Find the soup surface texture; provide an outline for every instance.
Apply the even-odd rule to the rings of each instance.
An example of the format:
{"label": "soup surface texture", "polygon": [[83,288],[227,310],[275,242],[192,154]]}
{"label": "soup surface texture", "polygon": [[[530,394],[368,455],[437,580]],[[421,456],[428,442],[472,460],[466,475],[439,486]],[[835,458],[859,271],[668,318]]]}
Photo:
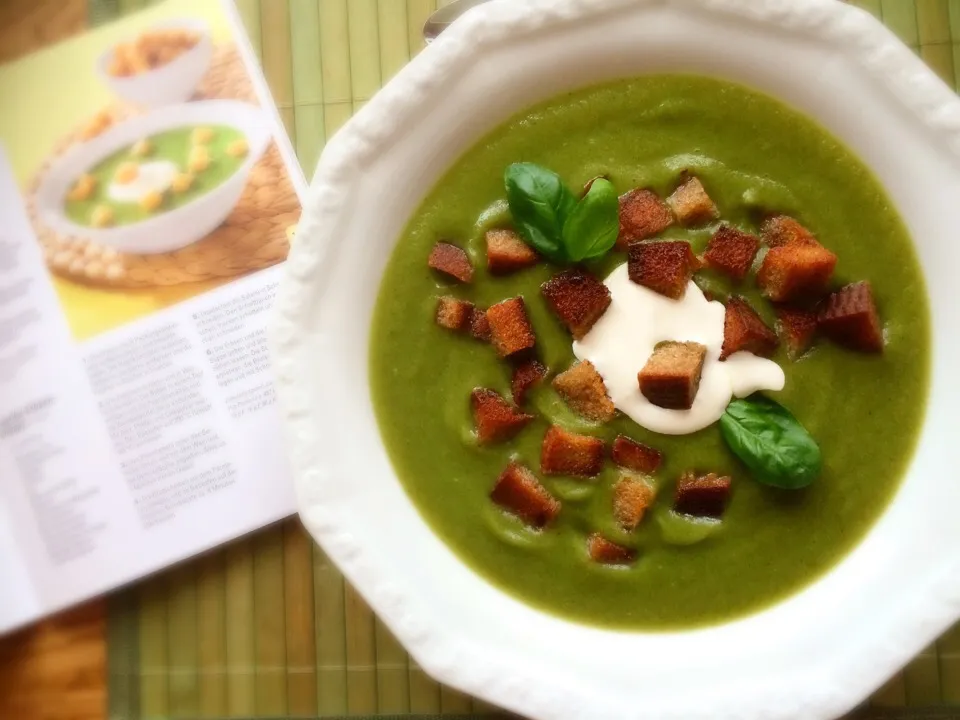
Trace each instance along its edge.
{"label": "soup surface texture", "polygon": [[[374,406],[386,448],[409,497],[432,528],[462,560],[495,585],[545,611],[588,624],[638,630],[683,628],[720,622],[757,611],[803,588],[843,558],[862,538],[890,502],[910,460],[923,417],[930,364],[929,313],[923,278],[905,227],[877,180],[848,149],[808,118],[765,95],[725,82],[697,76],[657,75],[593,87],[558,97],[520,113],[477,143],[451,167],[415,212],[386,266],[371,329],[370,377]],[[757,483],[725,445],[716,424],[690,435],[668,436],[648,432],[621,414],[612,422],[598,426],[575,416],[546,381],[533,390],[527,406],[537,418],[510,442],[479,448],[474,437],[469,397],[475,387],[491,388],[510,398],[510,368],[489,345],[438,327],[433,318],[439,295],[455,295],[485,307],[516,295],[524,296],[541,358],[554,375],[574,362],[570,335],[544,303],[539,286],[559,270],[545,262],[503,278],[486,273],[484,231],[511,225],[504,192],[504,169],[514,162],[534,162],[557,172],[575,192],[590,178],[605,174],[620,192],[648,186],[665,198],[689,171],[701,179],[725,221],[756,234],[762,216],[781,212],[797,218],[839,257],[833,284],[870,280],[884,326],[887,347],[882,355],[858,354],[821,340],[799,361],[790,361],[781,346],[774,358],[787,374],[784,390],[768,394],[790,410],[821,446],[824,467],[819,478],[804,490],[780,490]],[[656,476],[657,502],[634,534],[623,533],[611,516],[611,492],[620,473],[610,461],[595,481],[542,475],[539,465],[541,442],[550,423],[610,441],[620,432],[663,451],[664,461]],[[733,494],[719,530],[700,542],[686,546],[669,542],[673,485],[688,468],[731,475]],[[490,502],[490,491],[511,457],[525,463],[564,507],[546,531],[531,530]],[[431,247],[442,238],[466,248],[477,270],[470,285],[449,283],[426,266]],[[639,551],[637,560],[628,568],[597,565],[587,557],[586,537],[594,531]],[[718,223],[698,229],[668,228],[661,237],[686,239],[701,253]],[[752,275],[738,289],[773,327],[770,303],[761,300]],[[589,267],[602,279],[627,258],[616,249]],[[734,286],[707,272],[697,282],[723,300]]]}

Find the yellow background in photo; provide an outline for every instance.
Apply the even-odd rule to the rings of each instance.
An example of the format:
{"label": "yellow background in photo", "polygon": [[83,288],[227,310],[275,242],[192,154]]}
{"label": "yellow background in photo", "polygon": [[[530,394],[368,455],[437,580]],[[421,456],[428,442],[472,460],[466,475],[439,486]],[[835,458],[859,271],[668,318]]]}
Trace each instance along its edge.
{"label": "yellow background in photo", "polygon": [[[25,187],[43,163],[58,140],[77,128],[85,119],[118,100],[97,76],[96,63],[101,54],[114,45],[164,20],[179,18],[199,19],[208,24],[214,43],[231,41],[233,29],[219,2],[196,2],[192,0],[169,0],[164,3],[136,15],[4,66],[0,70],[0,98],[6,98],[0,111],[0,139],[21,187]],[[227,281],[219,280],[150,289],[100,289],[52,276],[72,334],[82,340],[202,293]]]}

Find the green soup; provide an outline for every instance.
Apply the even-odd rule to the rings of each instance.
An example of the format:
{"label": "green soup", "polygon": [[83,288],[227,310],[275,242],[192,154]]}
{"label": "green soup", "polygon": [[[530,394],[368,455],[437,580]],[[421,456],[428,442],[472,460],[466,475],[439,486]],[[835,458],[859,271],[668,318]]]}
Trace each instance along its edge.
{"label": "green soup", "polygon": [[[817,124],[768,97],[732,84],[701,77],[665,75],[618,82],[565,95],[521,113],[483,139],[455,163],[417,210],[395,249],[384,274],[371,330],[370,377],[374,404],[385,445],[407,493],[432,528],[469,565],[494,584],[541,609],[586,623],[628,629],[666,629],[720,622],[758,610],[802,588],[832,566],[860,540],[889,503],[911,457],[924,412],[930,359],[928,307],[923,278],[905,228],[885,193],[862,163]],[[538,289],[558,269],[542,264],[507,277],[491,278],[485,271],[483,231],[508,222],[502,177],[506,165],[520,161],[535,162],[557,171],[573,189],[595,175],[606,174],[620,192],[646,185],[666,196],[688,169],[700,177],[726,221],[755,233],[762,213],[783,212],[798,218],[839,256],[834,282],[871,281],[888,340],[883,356],[862,355],[821,341],[800,361],[790,362],[782,348],[774,358],[786,371],[786,389],[770,395],[789,408],[821,445],[825,468],[812,486],[800,491],[778,490],[756,483],[724,444],[716,425],[691,435],[674,437],[650,433],[622,415],[602,427],[582,420],[568,410],[547,382],[535,389],[530,405],[538,417],[512,442],[479,448],[473,438],[469,396],[474,387],[489,387],[509,398],[509,368],[489,346],[437,327],[433,317],[438,295],[453,294],[484,306],[522,294],[536,332],[539,353],[554,374],[572,363],[571,337],[547,308]],[[656,475],[657,503],[634,534],[623,533],[611,519],[612,487],[620,475],[610,462],[598,480],[545,477],[539,471],[540,444],[551,423],[611,440],[620,432],[662,450],[666,459]],[[694,545],[676,545],[667,525],[675,481],[685,469],[711,470],[733,476],[733,494],[719,530]],[[558,519],[544,531],[534,532],[493,505],[488,494],[510,458],[522,460],[564,505]],[[466,246],[477,269],[472,285],[450,285],[427,269],[427,256],[440,237]],[[587,558],[586,537],[596,530],[640,553],[628,569],[596,565]],[[668,229],[663,236],[688,239],[699,253],[716,225],[698,230]],[[771,322],[769,303],[760,299],[751,276],[740,289]],[[719,277],[704,275],[698,280],[722,298],[731,287]],[[602,277],[626,257],[614,251],[592,269]]]}
{"label": "green soup", "polygon": [[167,161],[176,165],[180,172],[188,172],[188,159],[193,145],[193,127],[182,127],[149,136],[150,152],[140,157],[133,155],[130,147],[117,151],[87,171],[96,181],[93,192],[83,200],[65,199],[65,211],[68,218],[80,226],[92,227],[94,208],[105,206],[112,210],[112,226],[121,226],[139,222],[164,211],[185,205],[221,184],[234,174],[244,162],[245,154],[234,156],[226,151],[231,144],[245,139],[245,135],[238,129],[227,126],[209,126],[213,136],[202,145],[207,149],[210,160],[209,167],[199,172],[194,172],[191,186],[184,192],[164,191],[162,204],[154,210],[144,209],[137,200],[119,201],[111,198],[108,189],[115,180],[116,171],[122,164],[133,162],[139,164],[161,161]]}

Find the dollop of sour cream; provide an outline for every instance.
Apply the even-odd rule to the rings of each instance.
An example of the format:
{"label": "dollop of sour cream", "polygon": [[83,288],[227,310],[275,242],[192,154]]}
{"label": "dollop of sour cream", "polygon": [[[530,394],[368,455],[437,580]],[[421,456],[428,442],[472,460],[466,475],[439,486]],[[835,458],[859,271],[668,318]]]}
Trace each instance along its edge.
{"label": "dollop of sour cream", "polygon": [[138,202],[149,193],[153,191],[163,193],[170,187],[179,170],[175,163],[164,160],[157,160],[139,164],[137,176],[131,181],[127,183],[120,183],[113,181],[107,186],[107,195],[111,201],[124,203],[133,203]]}
{"label": "dollop of sour cream", "polygon": [[[719,358],[723,341],[725,306],[718,301],[708,301],[698,286],[691,281],[682,300],[673,300],[631,281],[628,275],[627,265],[623,264],[610,273],[605,282],[611,294],[611,303],[605,313],[582,339],[572,344],[577,359],[590,361],[603,378],[614,405],[644,428],[663,434],[678,435],[693,433],[719,420],[733,396],[744,397],[759,390],[780,391],[785,383],[784,371],[777,363],[748,352],[737,352],[721,362]],[[638,374],[652,354],[657,342],[670,341],[697,341],[707,348],[699,389],[692,407],[688,410],[665,409],[650,403],[639,389]]]}

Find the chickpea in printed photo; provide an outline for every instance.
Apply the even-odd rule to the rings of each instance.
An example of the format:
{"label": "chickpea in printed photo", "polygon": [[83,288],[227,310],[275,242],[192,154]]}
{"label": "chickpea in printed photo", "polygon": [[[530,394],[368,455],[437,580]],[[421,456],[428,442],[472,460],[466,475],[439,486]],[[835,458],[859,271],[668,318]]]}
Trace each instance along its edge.
{"label": "chickpea in printed photo", "polygon": [[154,149],[149,139],[143,138],[135,143],[131,148],[130,153],[132,156],[139,157],[144,157],[150,155]]}
{"label": "chickpea in printed photo", "polygon": [[122,264],[115,262],[107,265],[105,272],[105,277],[109,280],[118,280],[123,277],[125,273]]}
{"label": "chickpea in printed photo", "polygon": [[92,210],[90,222],[92,226],[98,228],[102,228],[110,226],[113,222],[114,218],[113,210],[108,205],[98,205]]}
{"label": "chickpea in printed photo", "polygon": [[109,128],[113,123],[113,119],[108,111],[101,111],[87,122],[80,134],[81,139],[88,140],[93,138],[99,135]]}
{"label": "chickpea in printed photo", "polygon": [[68,193],[68,200],[75,201],[83,201],[89,199],[93,193],[96,187],[96,177],[86,173],[81,175]]}
{"label": "chickpea in printed photo", "polygon": [[193,173],[198,173],[202,172],[208,168],[210,164],[210,157],[209,152],[206,147],[202,146],[194,146],[191,150],[188,157],[188,170]]}
{"label": "chickpea in printed photo", "polygon": [[141,197],[139,204],[142,209],[148,212],[152,212],[158,209],[163,204],[163,194],[154,190],[155,191],[150,191]]}
{"label": "chickpea in printed photo", "polygon": [[119,184],[124,185],[132,183],[139,176],[139,165],[134,162],[124,162],[119,165],[116,170],[114,176],[114,181]]}
{"label": "chickpea in printed photo", "polygon": [[246,138],[238,138],[229,144],[226,149],[226,153],[232,157],[237,158],[241,158],[247,155],[249,148]]}
{"label": "chickpea in printed photo", "polygon": [[105,272],[104,266],[99,261],[92,261],[87,263],[84,269],[84,273],[87,278],[94,280],[102,278]]}
{"label": "chickpea in printed photo", "polygon": [[62,270],[67,270],[75,258],[74,254],[67,250],[57,250],[52,256],[50,263],[55,269]]}
{"label": "chickpea in printed photo", "polygon": [[176,194],[181,194],[187,192],[193,184],[194,176],[191,172],[183,172],[177,174],[173,179],[171,183],[171,190]]}

